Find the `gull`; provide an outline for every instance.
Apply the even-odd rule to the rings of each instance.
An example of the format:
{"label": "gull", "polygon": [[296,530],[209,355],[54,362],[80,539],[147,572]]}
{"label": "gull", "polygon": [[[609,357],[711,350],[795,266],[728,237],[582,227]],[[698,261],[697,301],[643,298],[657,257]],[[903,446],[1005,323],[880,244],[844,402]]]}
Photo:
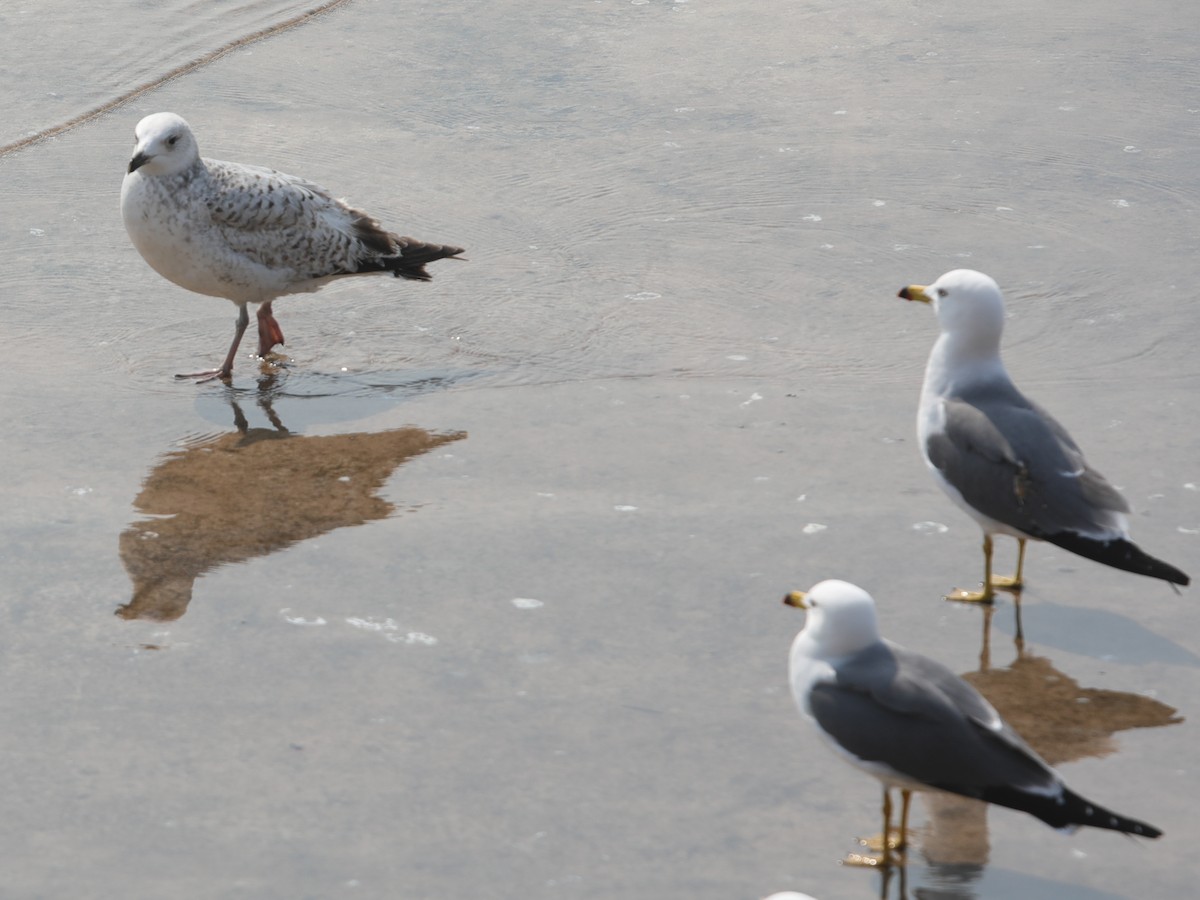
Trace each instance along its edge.
{"label": "gull", "polygon": [[[1120,569],[1187,586],[1190,578],[1177,568],[1146,554],[1130,540],[1127,521],[1128,502],[1103,476],[1088,465],[1075,441],[1049,413],[1025,397],[1012,382],[999,355],[1005,308],[999,287],[989,275],[961,268],[946,273],[929,286],[909,285],[899,292],[900,298],[932,304],[942,331],[927,362],[918,415],[918,439],[924,458],[942,490],[980,524],[983,531],[984,577],[981,591],[955,590],[948,599],[991,602],[996,588],[1016,591],[1021,589],[1026,540],[1047,541],[1084,557]],[[1018,539],[1017,571],[1011,578],[992,575],[993,538],[998,533]]]}
{"label": "gull", "polygon": [[149,265],[169,281],[199,294],[227,298],[239,307],[235,337],[219,369],[176,377],[229,380],[239,344],[248,324],[247,304],[258,304],[259,356],[284,343],[284,336],[272,312],[272,301],[283,295],[316,291],[334,279],[358,274],[386,274],[419,281],[430,281],[425,264],[443,258],[459,258],[462,248],[425,242],[388,232],[375,218],[333,197],[327,190],[306,180],[266,168],[202,158],[189,123],[175,113],[163,112],[144,117],[135,128],[135,147],[121,189],[121,213],[131,242]]}
{"label": "gull", "polygon": [[880,638],[873,598],[860,587],[844,581],[826,579],[807,592],[794,591],[784,597],[785,604],[808,610],[805,625],[791,645],[789,664],[790,689],[801,712],[842,759],[880,780],[883,786],[882,860],[851,856],[850,863],[889,866],[892,861],[892,789],[900,790],[902,803],[896,847],[902,851],[906,842],[909,801],[913,790],[939,790],[1026,812],[1055,828],[1070,833],[1082,824],[1156,839],[1161,830],[1110,811],[1075,794],[1001,717],[976,689],[940,663]]}

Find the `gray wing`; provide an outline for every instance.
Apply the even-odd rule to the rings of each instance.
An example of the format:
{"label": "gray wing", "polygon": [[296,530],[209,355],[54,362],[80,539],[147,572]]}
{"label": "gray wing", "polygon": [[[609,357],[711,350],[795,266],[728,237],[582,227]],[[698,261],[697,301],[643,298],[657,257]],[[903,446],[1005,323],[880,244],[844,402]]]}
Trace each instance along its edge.
{"label": "gray wing", "polygon": [[992,788],[1005,787],[1041,793],[1056,790],[1060,782],[1055,775],[974,688],[939,663],[882,641],[837,667],[835,681],[815,685],[810,696],[810,710],[821,728],[843,748],[862,760],[883,764],[912,780],[966,796],[981,797]]}
{"label": "gray wing", "polygon": [[356,272],[363,259],[396,251],[392,238],[373,218],[332,197],[325,189],[297,177],[269,169],[205,159],[211,186],[205,201],[212,219],[230,249],[270,268],[296,271],[298,277],[315,278]]}
{"label": "gray wing", "polygon": [[946,429],[929,436],[924,450],[931,464],[960,492],[967,503],[986,516],[1037,538],[1068,532],[1106,538],[1125,533],[1119,516],[1129,510],[1126,500],[1097,472],[1089,467],[1074,440],[1050,414],[1027,399],[1009,383],[985,385],[943,400]]}

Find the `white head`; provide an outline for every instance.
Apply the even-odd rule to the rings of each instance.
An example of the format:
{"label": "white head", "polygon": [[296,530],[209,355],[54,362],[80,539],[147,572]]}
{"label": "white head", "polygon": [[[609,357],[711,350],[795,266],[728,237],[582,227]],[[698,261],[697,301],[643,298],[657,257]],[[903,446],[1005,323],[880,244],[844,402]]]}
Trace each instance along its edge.
{"label": "white head", "polygon": [[819,583],[807,592],[794,592],[784,597],[784,602],[807,610],[807,618],[801,634],[815,651],[814,655],[823,659],[835,659],[847,656],[880,641],[874,601],[866,591],[856,585],[840,580],[826,580]]}
{"label": "white head", "polygon": [[153,176],[171,175],[185,170],[194,165],[199,158],[198,146],[187,122],[181,117],[173,113],[166,112],[153,114],[142,119],[135,128],[135,147],[128,169],[129,174],[136,171]]}
{"label": "white head", "polygon": [[1004,324],[1004,308],[1002,295],[996,282],[984,273],[967,269],[956,269],[941,275],[931,286],[909,285],[898,294],[905,299],[929,303],[933,305],[942,332],[953,340],[978,349],[998,348]]}

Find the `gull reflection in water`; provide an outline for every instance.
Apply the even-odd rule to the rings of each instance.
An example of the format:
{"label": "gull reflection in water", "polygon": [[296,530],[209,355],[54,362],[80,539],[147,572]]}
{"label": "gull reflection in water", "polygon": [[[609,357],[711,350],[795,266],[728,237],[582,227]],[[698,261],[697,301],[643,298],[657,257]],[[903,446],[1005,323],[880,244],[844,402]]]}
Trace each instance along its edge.
{"label": "gull reflection in water", "polygon": [[251,428],[231,395],[237,431],[201,439],[170,453],[149,473],[134,504],[138,511],[152,517],[135,522],[119,538],[119,555],[133,583],[132,600],[115,611],[125,619],[177,620],[191,601],[195,579],[217,566],[253,559],[336,529],[388,517],[395,505],[375,495],[398,466],[441,445],[467,437],[465,432],[435,434],[414,426],[374,433],[308,436],[289,432],[267,407],[272,427]]}

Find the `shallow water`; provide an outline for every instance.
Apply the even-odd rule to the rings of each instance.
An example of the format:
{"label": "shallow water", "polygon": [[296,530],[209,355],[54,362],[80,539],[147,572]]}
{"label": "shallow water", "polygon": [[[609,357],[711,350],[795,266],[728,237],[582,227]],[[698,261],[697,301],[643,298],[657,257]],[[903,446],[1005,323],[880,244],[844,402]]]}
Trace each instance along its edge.
{"label": "shallow water", "polygon": [[[745,897],[791,888],[823,898],[879,896],[877,876],[836,865],[878,822],[878,787],[830,755],[794,712],[785,681],[787,644],[804,619],[777,602],[785,590],[843,576],[875,592],[887,635],[973,676],[1080,793],[1165,830],[1154,843],[1089,830],[1064,838],[1020,813],[917,803],[922,839],[905,887],[941,897],[1174,898],[1193,893],[1200,613],[1192,596],[1040,546],[1030,548],[1019,649],[1011,600],[997,606],[986,643],[982,611],[943,604],[940,593],[979,578],[979,530],[947,502],[925,473],[913,438],[917,390],[936,324],[895,290],[964,264],[994,274],[1009,298],[1006,358],[1020,384],[1058,415],[1134,506],[1133,534],[1147,550],[1197,574],[1200,510],[1196,457],[1198,209],[1196,10],[1187,3],[928,5],[747,4],[716,0],[442,5],[355,1],[300,27],[239,49],[78,128],[0,159],[4,433],[0,445],[8,486],[0,514],[3,638],[6,895],[63,897]],[[431,285],[368,278],[277,303],[289,359],[277,368],[239,358],[232,387],[173,381],[224,356],[236,309],[162,282],[125,238],[116,202],[137,119],[168,108],[189,118],[205,154],[302,173],[414,236],[466,245],[469,264],[437,263]],[[188,60],[302,10],[288,3],[118,5],[90,19],[56,0],[0,13],[0,143],[52,127]]]}

